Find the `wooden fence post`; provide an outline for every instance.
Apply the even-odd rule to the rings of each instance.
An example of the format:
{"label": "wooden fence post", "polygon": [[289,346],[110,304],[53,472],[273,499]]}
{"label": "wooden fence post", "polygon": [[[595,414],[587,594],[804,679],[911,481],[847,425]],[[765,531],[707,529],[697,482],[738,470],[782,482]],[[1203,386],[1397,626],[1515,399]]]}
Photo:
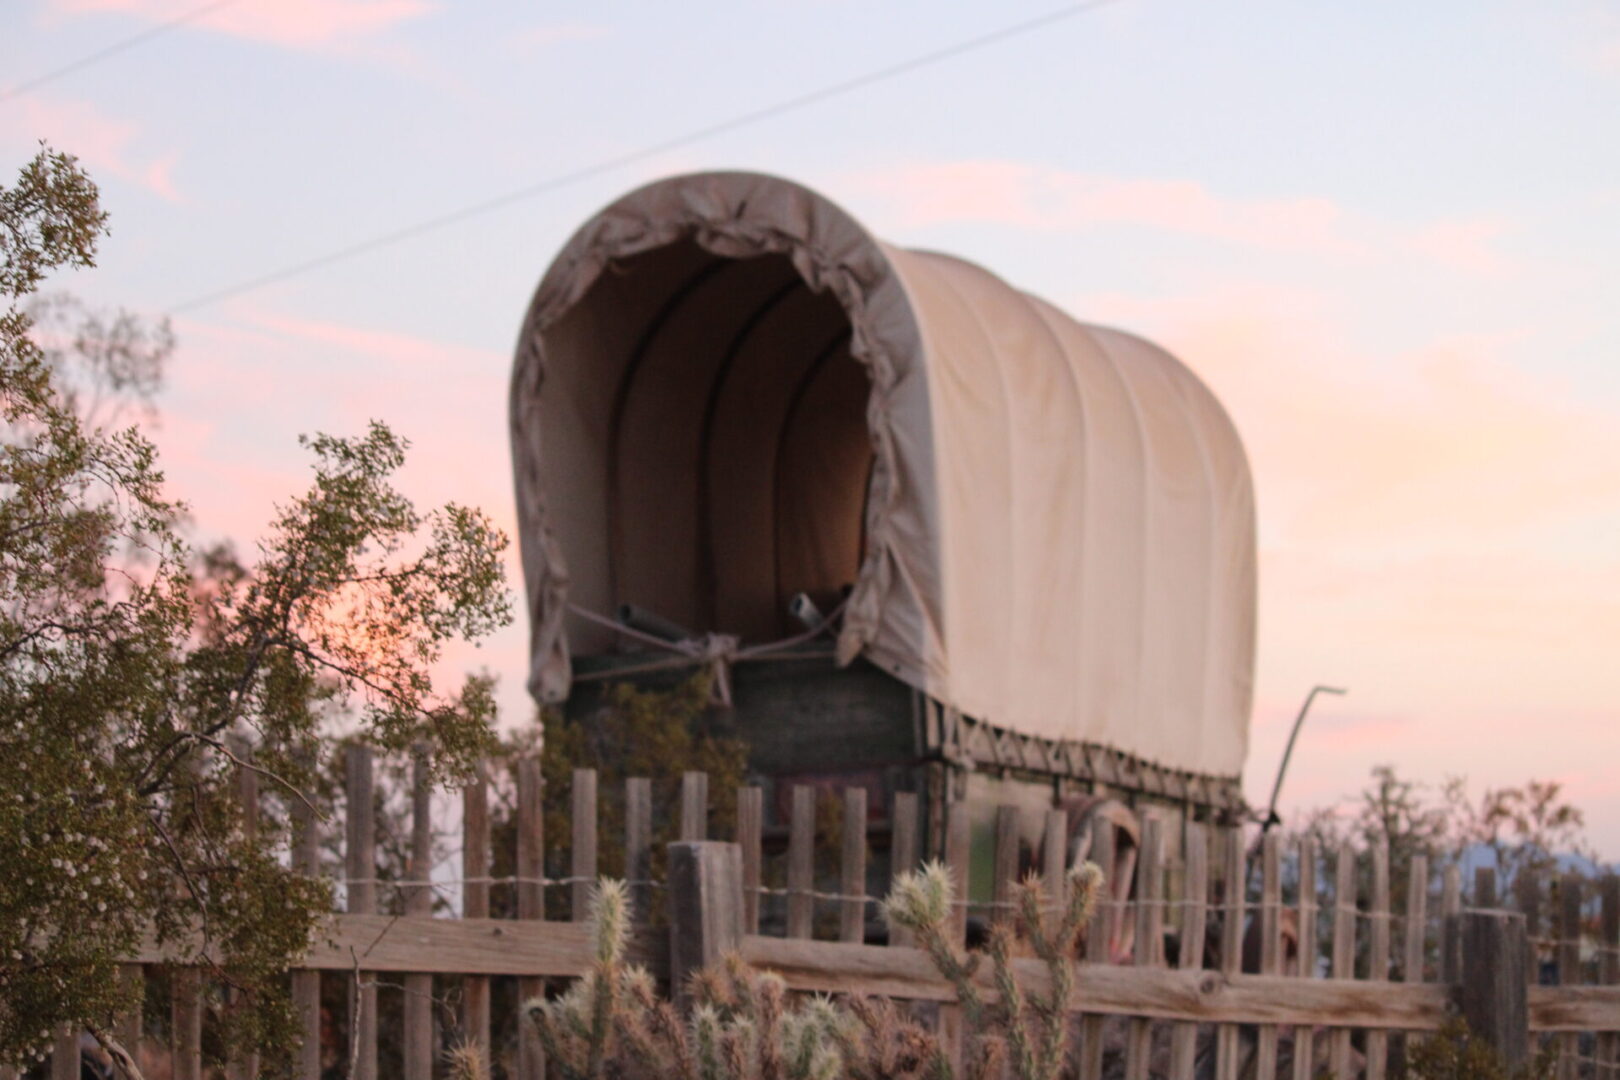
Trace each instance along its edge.
{"label": "wooden fence post", "polygon": [[849,787],[844,790],[840,877],[840,892],[844,898],[840,902],[840,942],[863,943],[865,939],[867,828],[867,790],[863,787]]}
{"label": "wooden fence post", "polygon": [[[947,937],[951,944],[959,948],[965,943],[968,908],[970,837],[966,803],[961,800],[951,800],[946,821],[945,864],[951,878],[955,900],[947,925]],[[960,1006],[952,1003],[942,1003],[939,1009],[939,1036],[943,1050],[956,1073],[961,1074],[966,1049],[965,1020]]]}
{"label": "wooden fence post", "polygon": [[[1150,816],[1142,824],[1142,841],[1138,867],[1138,899],[1136,907],[1134,957],[1137,967],[1146,968],[1158,965],[1162,920],[1160,902],[1162,875],[1161,865],[1162,845],[1161,823]],[[1145,1017],[1133,1017],[1128,1024],[1125,1071],[1126,1080],[1148,1080],[1152,1041],[1152,1020]]]}
{"label": "wooden fence post", "polygon": [[[1391,942],[1390,927],[1391,904],[1389,872],[1389,851],[1387,839],[1379,838],[1371,844],[1370,853],[1372,861],[1372,891],[1370,899],[1370,917],[1367,979],[1375,981],[1388,981]],[[1388,1033],[1378,1028],[1366,1032],[1365,1051],[1365,1080],[1384,1080],[1389,1060],[1389,1044]]]}
{"label": "wooden fence post", "polygon": [[[1598,946],[1599,952],[1599,982],[1608,986],[1620,983],[1620,878],[1610,874],[1601,881],[1601,896],[1602,900]],[[1598,1033],[1596,1041],[1597,1066],[1594,1080],[1616,1080],[1620,1055],[1620,1037],[1611,1031]]]}
{"label": "wooden fence post", "polygon": [[[1202,824],[1187,822],[1184,828],[1184,866],[1178,968],[1182,970],[1202,970],[1207,921],[1208,870],[1206,827]],[[1195,1066],[1198,1030],[1198,1023],[1179,1022],[1172,1028],[1170,1080],[1192,1080]]]}
{"label": "wooden fence post", "polygon": [[787,877],[787,937],[792,938],[811,938],[813,931],[814,899],[812,895],[814,877],[815,787],[807,785],[796,785],[792,787]]}
{"label": "wooden fence post", "polygon": [[737,844],[713,841],[678,841],[668,845],[668,905],[670,928],[670,979],[675,998],[685,1006],[689,975],[707,966],[718,963],[726,953],[740,948],[743,935],[743,898],[741,849]]}
{"label": "wooden fence post", "polygon": [[[250,842],[257,840],[259,821],[259,773],[250,767],[253,755],[252,747],[246,738],[234,735],[229,741],[232,754],[243,762],[236,767],[237,792],[242,814],[243,837]],[[227,1055],[226,1076],[231,1080],[256,1080],[260,1064],[258,1052],[237,1052],[233,1047]],[[237,992],[231,990],[230,998],[234,1005],[237,1001]],[[133,1047],[126,1047],[133,1056],[138,1051]]]}
{"label": "wooden fence post", "polygon": [[[347,910],[353,914],[374,914],[376,907],[375,828],[373,798],[373,751],[367,746],[349,745],[345,757]],[[378,998],[375,973],[352,972],[350,1033],[354,1080],[377,1080]]]}
{"label": "wooden fence post", "polygon": [[[1336,854],[1335,869],[1334,912],[1331,977],[1340,980],[1353,979],[1356,946],[1357,918],[1355,859],[1353,848],[1343,843]],[[1351,1069],[1351,1030],[1335,1026],[1329,1033],[1328,1039],[1331,1075],[1337,1080],[1353,1080]]]}
{"label": "wooden fence post", "polygon": [[681,788],[680,839],[686,841],[699,841],[707,839],[708,825],[708,773],[700,771],[688,771],[683,774]]}
{"label": "wooden fence post", "polygon": [[[321,976],[319,970],[295,970],[291,977],[291,996],[301,1035],[296,1071],[299,1080],[320,1080],[322,1072],[321,1017]],[[294,797],[290,801],[290,814],[293,824],[291,862],[293,870],[314,878],[319,872],[319,824],[312,806],[302,798]],[[126,1049],[135,1054],[135,1048],[126,1044]]]}
{"label": "wooden fence post", "polygon": [[50,1080],[79,1080],[81,1067],[79,1033],[77,1028],[69,1025],[63,1025],[54,1032],[50,1061]]}
{"label": "wooden fence post", "polygon": [[[1558,982],[1561,987],[1579,984],[1582,980],[1580,952],[1582,893],[1582,880],[1578,873],[1570,872],[1560,880],[1559,903],[1557,962]],[[1557,1035],[1558,1058],[1556,1074],[1559,1080],[1573,1080],[1577,1077],[1580,1034],[1573,1031]]]}
{"label": "wooden fence post", "polygon": [[[480,761],[475,767],[473,778],[463,790],[463,814],[462,901],[464,918],[488,919],[490,911],[490,857],[491,831],[487,792],[488,763]],[[490,1076],[491,984],[488,976],[466,975],[463,980],[462,1026],[465,1039],[473,1046],[483,1063],[483,1076]]]}
{"label": "wooden fence post", "polygon": [[[544,890],[543,778],[538,756],[526,756],[518,762],[518,805],[516,866],[518,919],[543,920],[545,916]],[[517,1080],[544,1080],[546,1072],[545,1056],[537,1034],[527,1020],[519,1019]],[[544,995],[544,979],[530,976],[519,978],[520,999],[525,1002]]]}
{"label": "wooden fence post", "polygon": [[1461,1015],[1475,1036],[1486,1042],[1500,1055],[1510,1071],[1519,1069],[1529,1057],[1528,998],[1524,967],[1527,959],[1524,917],[1516,912],[1473,909],[1447,918],[1448,934],[1460,943],[1460,975],[1457,990]]}
{"label": "wooden fence post", "polygon": [[1475,868],[1475,876],[1473,906],[1482,909],[1497,907],[1497,875],[1494,867],[1481,866]]}
{"label": "wooden fence post", "polygon": [[572,922],[588,921],[590,904],[597,882],[598,775],[596,769],[581,768],[573,770],[571,800],[570,912]]}
{"label": "wooden fence post", "polygon": [[[918,863],[918,796],[910,792],[897,792],[894,796],[891,813],[890,882],[904,873],[915,871]],[[911,932],[900,926],[890,930],[889,944],[893,946],[910,946],[913,940]]]}
{"label": "wooden fence post", "polygon": [[[1282,932],[1281,925],[1281,835],[1275,832],[1267,832],[1263,838],[1261,851],[1262,887],[1258,921],[1259,935],[1259,974],[1276,975],[1281,973]],[[1272,1080],[1277,1072],[1279,1036],[1277,1025],[1259,1025],[1256,1035],[1256,1076],[1264,1080]]]}
{"label": "wooden fence post", "polygon": [[[1225,829],[1225,866],[1222,897],[1223,908],[1221,940],[1221,971],[1228,975],[1240,974],[1242,970],[1242,951],[1245,925],[1247,868],[1244,838],[1241,826]],[[1217,1080],[1237,1080],[1241,1071],[1241,1050],[1240,1028],[1236,1024],[1225,1023],[1216,1025],[1215,1040],[1216,1045],[1215,1072]]]}
{"label": "wooden fence post", "polygon": [[[433,838],[431,816],[431,795],[428,750],[418,745],[412,751],[412,845],[405,876],[412,883],[405,888],[403,902],[404,915],[415,918],[431,918],[433,901],[431,882]],[[403,979],[403,1014],[402,1047],[405,1080],[431,1080],[434,1051],[433,975],[424,973],[406,973]]]}
{"label": "wooden fence post", "polygon": [[747,785],[738,789],[737,816],[737,841],[741,849],[744,898],[744,933],[759,934],[762,876],[762,850],[764,815],[763,789],[755,785]]}
{"label": "wooden fence post", "polygon": [[[1308,838],[1300,840],[1299,853],[1298,909],[1299,913],[1299,978],[1314,979],[1319,971],[1318,954],[1317,852],[1315,842]],[[1311,1024],[1299,1024],[1294,1026],[1293,1061],[1293,1080],[1315,1080],[1315,1030]]]}
{"label": "wooden fence post", "polygon": [[652,899],[651,877],[652,809],[652,787],[650,778],[635,777],[626,779],[625,856],[625,876],[629,884],[634,919],[640,921],[650,920]]}
{"label": "wooden fence post", "polygon": [[1453,921],[1450,917],[1461,913],[1460,870],[1455,864],[1446,868],[1443,877],[1441,906],[1442,922],[1440,940],[1440,981],[1444,983],[1456,983],[1460,977],[1461,967],[1460,950],[1461,946],[1460,923]]}
{"label": "wooden fence post", "polygon": [[[1094,818],[1088,859],[1102,870],[1104,875],[1093,920],[1086,932],[1086,958],[1089,962],[1105,964],[1112,962],[1111,952],[1117,921],[1121,914],[1115,898],[1115,836],[1112,824]],[[1078,1070],[1081,1080],[1101,1080],[1106,1019],[1104,1015],[1092,1013],[1082,1015]]]}

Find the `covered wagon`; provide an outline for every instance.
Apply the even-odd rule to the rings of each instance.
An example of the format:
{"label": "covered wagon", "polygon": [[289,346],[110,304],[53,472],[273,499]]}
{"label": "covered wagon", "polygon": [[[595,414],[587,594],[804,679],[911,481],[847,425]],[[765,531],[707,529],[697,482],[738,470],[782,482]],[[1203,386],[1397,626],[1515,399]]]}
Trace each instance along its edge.
{"label": "covered wagon", "polygon": [[968,261],[884,243],[822,194],[773,176],[721,171],[674,177],[632,191],[584,223],[553,261],[536,291],[517,346],[509,413],[531,645],[530,690],[540,702],[587,710],[606,679],[659,682],[702,663],[716,672],[728,725],[751,743],[751,766],[762,783],[866,784],[879,848],[893,791],[921,793],[927,845],[938,851],[948,806],[961,800],[982,836],[998,804],[1044,807],[1102,796],[1169,818],[1229,819],[1239,811],[1254,670],[1256,573],[1254,496],[1247,461],[1232,422],[1203,382],[1160,347],[1119,330],[1084,324]]}

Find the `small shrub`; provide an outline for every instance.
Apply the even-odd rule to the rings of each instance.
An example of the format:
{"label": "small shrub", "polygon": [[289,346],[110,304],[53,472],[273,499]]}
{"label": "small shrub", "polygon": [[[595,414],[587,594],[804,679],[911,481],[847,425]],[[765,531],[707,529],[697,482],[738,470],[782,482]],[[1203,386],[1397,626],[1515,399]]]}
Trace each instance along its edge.
{"label": "small shrub", "polygon": [[1518,1070],[1511,1070],[1493,1048],[1476,1036],[1461,1018],[1454,1018],[1432,1036],[1414,1040],[1409,1050],[1407,1080],[1551,1080],[1555,1073],[1556,1057],[1546,1048]]}

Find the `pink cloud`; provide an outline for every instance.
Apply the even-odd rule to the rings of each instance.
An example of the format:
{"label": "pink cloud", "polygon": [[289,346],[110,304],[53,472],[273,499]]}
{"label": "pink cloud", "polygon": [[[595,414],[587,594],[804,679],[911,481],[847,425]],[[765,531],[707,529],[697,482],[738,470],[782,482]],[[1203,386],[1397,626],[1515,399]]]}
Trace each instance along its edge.
{"label": "pink cloud", "polygon": [[[329,49],[358,38],[375,35],[398,24],[433,12],[437,6],[422,0],[276,0],[270,3],[259,2],[231,4],[204,16],[194,25],[230,36],[294,49],[315,50]],[[55,9],[72,14],[114,12],[150,22],[169,21],[194,6],[183,0],[55,0]]]}
{"label": "pink cloud", "polygon": [[139,186],[169,202],[183,202],[172,176],[179,155],[172,151],[154,155],[140,149],[142,129],[138,123],[113,118],[87,102],[54,101],[35,95],[23,95],[0,115],[0,140],[16,143],[26,151],[43,138],[55,149],[74,154],[81,159],[93,175],[114,177]]}
{"label": "pink cloud", "polygon": [[1328,198],[1242,199],[1220,195],[1194,180],[1130,178],[1079,172],[1008,160],[969,160],[911,164],[844,177],[845,188],[882,202],[884,219],[914,228],[964,222],[996,224],[1021,228],[1079,230],[1108,226],[1132,226],[1188,235],[1251,248],[1302,253],[1339,260],[1418,256],[1455,268],[1481,273],[1501,273],[1508,264],[1490,245],[1506,226],[1499,221],[1445,221],[1407,229],[1354,213]]}

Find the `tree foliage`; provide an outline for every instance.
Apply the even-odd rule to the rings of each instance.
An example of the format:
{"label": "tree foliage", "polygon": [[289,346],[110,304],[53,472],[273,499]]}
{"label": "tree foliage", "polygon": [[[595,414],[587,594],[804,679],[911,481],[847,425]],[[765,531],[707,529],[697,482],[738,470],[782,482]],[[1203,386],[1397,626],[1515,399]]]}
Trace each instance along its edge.
{"label": "tree foliage", "polygon": [[[229,1045],[263,1047],[271,1068],[287,1059],[291,1018],[279,976],[304,949],[329,901],[325,888],[282,865],[291,805],[309,791],[335,716],[348,715],[363,736],[387,749],[429,740],[441,770],[461,772],[491,747],[492,696],[487,678],[447,697],[429,675],[447,641],[484,635],[511,618],[501,559],[507,540],[479,511],[453,505],[422,514],[392,484],[408,444],[378,422],[355,439],[318,435],[304,442],[314,458],[312,487],[282,507],[251,562],[221,550],[198,554],[181,537],[182,506],[166,496],[155,449],[136,427],[108,429],[84,386],[139,396],[153,387],[150,359],[167,355],[167,334],[114,325],[78,354],[80,384],[64,363],[35,340],[27,300],[53,269],[91,266],[105,223],[94,185],[70,156],[45,150],[23,169],[16,187],[0,189],[0,286],[8,305],[0,323],[0,847],[0,1060],[40,1055],[57,1024],[72,1023],[102,1032],[124,1002],[115,967],[150,932],[182,957],[211,966],[217,984],[236,991],[221,1011]],[[274,796],[256,830],[246,830],[235,784],[241,768],[257,769]],[[253,745],[251,763],[234,749],[236,739]]]}

